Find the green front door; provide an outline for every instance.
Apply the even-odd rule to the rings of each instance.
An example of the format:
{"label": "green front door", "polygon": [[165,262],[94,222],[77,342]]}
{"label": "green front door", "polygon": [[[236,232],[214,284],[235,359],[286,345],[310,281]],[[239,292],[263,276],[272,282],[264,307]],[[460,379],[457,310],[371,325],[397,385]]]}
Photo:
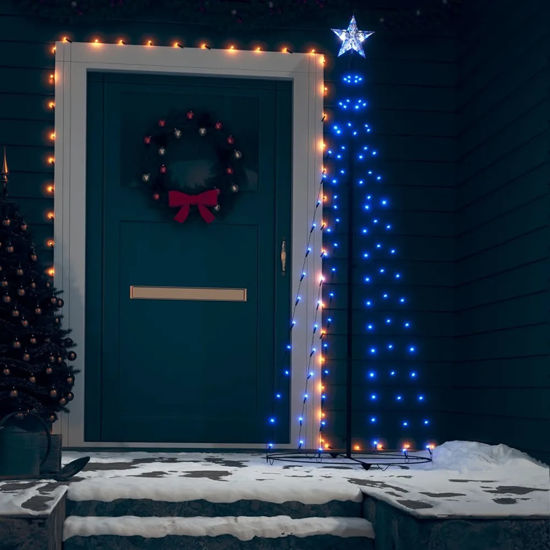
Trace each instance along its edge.
{"label": "green front door", "polygon": [[[279,81],[156,75],[90,73],[88,80],[87,125],[86,376],[86,441],[125,442],[235,443],[250,444],[266,442],[266,421],[272,409],[274,394],[282,389],[274,384],[285,365],[285,340],[288,335],[290,293],[289,263],[283,273],[280,253],[283,240],[290,259],[291,151],[291,84]],[[209,224],[205,223],[194,206],[184,224],[173,220],[178,210],[155,202],[141,178],[143,138],[153,124],[173,112],[190,110],[220,119],[237,139],[245,173],[234,201]],[[169,159],[176,180],[185,187],[186,180],[206,178],[214,159],[198,137]],[[131,287],[174,288],[178,297],[131,299]],[[239,301],[220,299],[220,289],[240,289]],[[288,402],[287,411],[279,427],[279,440],[288,440]],[[199,299],[189,299],[189,289],[199,289]],[[203,299],[207,289],[215,289],[210,299]]]}

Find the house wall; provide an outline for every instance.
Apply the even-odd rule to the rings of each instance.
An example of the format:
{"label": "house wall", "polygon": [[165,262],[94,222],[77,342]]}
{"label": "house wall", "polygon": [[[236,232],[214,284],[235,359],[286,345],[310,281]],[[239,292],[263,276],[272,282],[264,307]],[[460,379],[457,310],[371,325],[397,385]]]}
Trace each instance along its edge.
{"label": "house wall", "polygon": [[449,435],[492,443],[503,442],[549,461],[550,443],[546,436],[550,431],[550,347],[548,281],[550,270],[549,246],[550,178],[549,154],[550,150],[550,34],[547,23],[550,15],[550,6],[546,0],[521,2],[503,0],[496,11],[493,1],[474,1],[466,3],[465,22],[459,42],[457,103],[458,143],[456,223],[456,360],[449,397],[450,418]]}
{"label": "house wall", "polygon": [[[432,434],[438,441],[457,437],[501,441],[534,451],[545,451],[535,434],[547,426],[550,418],[537,385],[548,384],[548,374],[543,372],[545,362],[542,293],[548,261],[543,224],[544,169],[541,165],[547,158],[548,103],[542,97],[548,73],[541,47],[545,35],[542,22],[536,35],[519,22],[538,23],[533,9],[515,17],[493,9],[489,15],[500,22],[490,34],[483,34],[484,10],[472,12],[465,41],[433,28],[428,32],[379,32],[369,39],[365,69],[367,80],[365,93],[372,107],[369,113],[389,196],[407,297],[422,360],[419,369],[434,424]],[[189,45],[206,38],[213,47],[224,47],[230,39],[246,49],[259,39],[268,50],[287,45],[299,52],[313,47],[327,53],[327,110],[333,109],[338,40],[325,25],[228,32],[161,19],[101,22],[84,25],[65,25],[23,16],[15,6],[4,2],[0,8],[0,143],[7,145],[11,175],[11,195],[18,200],[32,227],[42,260],[51,265],[52,253],[44,244],[54,231],[44,216],[54,203],[44,190],[54,175],[46,160],[53,151],[48,136],[53,127],[53,112],[46,107],[54,95],[49,79],[53,66],[52,41],[66,34],[81,42],[99,36],[112,43],[122,35],[130,43],[142,43],[149,38],[166,45],[181,38]],[[326,309],[335,319],[329,335],[327,394],[328,437],[338,447],[344,428],[345,319],[346,283],[336,276],[326,288],[334,287],[337,296]],[[365,358],[357,354],[354,360],[355,400],[354,421],[356,440],[363,443],[371,435],[365,422],[369,409],[364,389]],[[364,347],[363,323],[358,322],[354,332],[355,350]],[[503,46],[506,29],[514,29],[516,42]],[[334,261],[345,267],[345,249],[336,252]],[[347,13],[331,26],[347,26]],[[528,428],[521,437],[510,435],[515,428]],[[360,297],[363,285],[356,281],[355,295]],[[359,300],[355,308],[359,319],[362,311]],[[344,233],[335,236],[344,242]]]}

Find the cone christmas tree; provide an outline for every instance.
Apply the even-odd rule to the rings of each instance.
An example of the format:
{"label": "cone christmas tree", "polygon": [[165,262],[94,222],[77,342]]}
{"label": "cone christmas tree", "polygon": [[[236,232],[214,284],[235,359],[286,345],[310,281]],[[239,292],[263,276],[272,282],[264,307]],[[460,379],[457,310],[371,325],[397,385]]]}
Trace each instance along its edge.
{"label": "cone christmas tree", "polygon": [[0,179],[2,187],[0,194],[0,419],[11,413],[15,413],[19,419],[33,413],[51,424],[57,419],[57,411],[66,410],[66,405],[73,397],[71,390],[73,386],[75,371],[69,362],[76,360],[76,353],[70,349],[75,345],[67,336],[70,331],[62,329],[60,312],[63,302],[40,262],[27,224],[19,212],[16,204],[7,198],[8,170],[5,149]]}

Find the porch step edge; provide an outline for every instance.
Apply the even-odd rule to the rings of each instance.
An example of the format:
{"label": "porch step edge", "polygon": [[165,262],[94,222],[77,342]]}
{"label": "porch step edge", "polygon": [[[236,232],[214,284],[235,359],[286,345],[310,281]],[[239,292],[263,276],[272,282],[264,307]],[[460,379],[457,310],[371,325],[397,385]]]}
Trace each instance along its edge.
{"label": "porch step edge", "polygon": [[233,502],[212,502],[204,499],[184,500],[177,502],[140,498],[136,499],[128,499],[124,498],[110,501],[92,500],[67,500],[67,516],[122,516],[159,517],[177,516],[181,517],[196,516],[208,517],[227,516],[273,516],[286,515],[292,518],[323,517],[335,516],[340,517],[362,517],[362,502],[334,500],[321,504],[307,504],[297,501],[288,501],[281,503],[263,500],[249,499],[238,500]]}
{"label": "porch step edge", "polygon": [[137,536],[145,538],[162,538],[168,536],[211,537],[230,535],[242,541],[248,541],[254,538],[276,539],[291,536],[301,538],[318,535],[328,535],[344,538],[357,537],[375,539],[374,529],[372,523],[362,518],[340,517],[324,517],[292,518],[281,514],[281,516],[260,516],[256,517],[244,516],[200,517],[143,517],[133,516],[101,517],[93,516],[89,517],[69,516],[65,520],[62,539],[66,541],[73,537],[84,537],[110,535],[125,537]]}

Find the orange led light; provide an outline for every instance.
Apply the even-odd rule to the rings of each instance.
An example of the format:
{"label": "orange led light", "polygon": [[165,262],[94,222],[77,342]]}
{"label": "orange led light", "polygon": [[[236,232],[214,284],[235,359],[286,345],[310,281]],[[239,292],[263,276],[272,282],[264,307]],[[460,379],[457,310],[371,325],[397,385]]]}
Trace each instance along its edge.
{"label": "orange led light", "polygon": [[254,49],[254,51],[258,53],[262,51],[261,47],[260,46],[256,46]]}
{"label": "orange led light", "polygon": [[119,39],[117,42],[118,45],[124,45],[126,44],[124,40],[123,39]]}
{"label": "orange led light", "polygon": [[62,38],[62,42],[66,43],[71,41],[70,40],[68,37],[68,36],[63,36]]}
{"label": "orange led light", "polygon": [[53,165],[55,162],[55,157],[51,156],[47,159],[48,164]]}
{"label": "orange led light", "polygon": [[46,218],[51,221],[52,220],[55,218],[55,213],[52,211],[48,211],[46,214]]}
{"label": "orange led light", "polygon": [[360,445],[356,444],[357,445],[354,445],[353,449],[356,451],[360,451],[361,449]]}
{"label": "orange led light", "polygon": [[434,449],[436,445],[433,443],[431,443],[426,446],[426,447],[431,450],[433,450]]}
{"label": "orange led light", "polygon": [[383,450],[383,445],[380,443],[379,443],[376,445],[376,449],[379,450]]}
{"label": "orange led light", "polygon": [[53,110],[55,107],[55,101],[49,101],[48,104],[47,103],[49,109]]}
{"label": "orange led light", "polygon": [[183,48],[183,46],[181,42],[176,41],[173,43],[173,47],[176,48]]}
{"label": "orange led light", "polygon": [[51,267],[47,269],[46,272],[50,277],[53,277],[55,275],[55,271],[54,267]]}
{"label": "orange led light", "polygon": [[311,49],[309,53],[311,54],[315,54],[316,52],[316,50],[315,49]]}
{"label": "orange led light", "polygon": [[151,47],[149,46],[153,46],[153,41],[151,40],[147,40],[145,45]]}
{"label": "orange led light", "polygon": [[55,241],[52,239],[47,239],[45,245],[46,243],[46,246],[51,248],[55,245]]}
{"label": "orange led light", "polygon": [[231,44],[228,46],[229,51],[230,50],[235,50],[235,45]]}
{"label": "orange led light", "polygon": [[284,53],[289,53],[289,51],[288,47],[284,46],[286,47],[281,48],[281,52]]}
{"label": "orange led light", "polygon": [[200,48],[203,49],[207,49],[208,47],[207,43],[203,42],[202,44],[201,42]]}
{"label": "orange led light", "polygon": [[49,79],[50,83],[56,82],[55,81],[55,73],[51,73],[49,76]]}
{"label": "orange led light", "polygon": [[53,141],[56,137],[56,133],[55,132],[51,132],[49,135],[49,139]]}
{"label": "orange led light", "polygon": [[48,194],[53,194],[55,190],[55,188],[54,184],[48,184],[45,189]]}
{"label": "orange led light", "polygon": [[98,46],[102,43],[101,42],[99,38],[94,38],[92,42],[92,45],[97,46]]}
{"label": "orange led light", "polygon": [[56,46],[54,45],[51,49],[51,53],[54,54],[55,54],[56,50]]}
{"label": "orange led light", "polygon": [[326,61],[325,56],[323,55],[321,55],[319,59],[319,63],[320,65],[324,65]]}
{"label": "orange led light", "polygon": [[411,447],[410,443],[404,443],[402,448],[405,450],[407,450],[411,448]]}

